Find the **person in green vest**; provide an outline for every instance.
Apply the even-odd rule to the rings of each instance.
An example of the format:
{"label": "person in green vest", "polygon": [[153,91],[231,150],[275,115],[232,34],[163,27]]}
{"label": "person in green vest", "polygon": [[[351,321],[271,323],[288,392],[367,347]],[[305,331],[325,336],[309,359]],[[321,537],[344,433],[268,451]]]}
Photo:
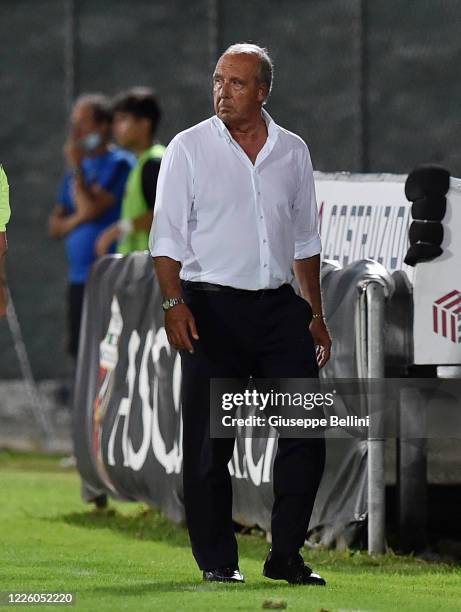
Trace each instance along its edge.
{"label": "person in green vest", "polygon": [[107,228],[100,236],[96,244],[96,254],[100,256],[106,254],[113,243],[117,241],[117,252],[123,254],[139,251],[147,250],[149,235],[152,223],[156,186],[161,160],[165,147],[154,140],[156,135],[161,116],[161,111],[156,96],[150,88],[136,87],[117,96],[113,104],[113,135],[118,145],[135,153],[138,159],[137,163],[131,171],[127,180],[122,205],[120,220]]}
{"label": "person in green vest", "polygon": [[5,267],[5,262],[7,247],[6,226],[10,217],[9,194],[9,187],[6,174],[1,164],[0,165],[0,320],[6,316],[7,298],[7,291]]}

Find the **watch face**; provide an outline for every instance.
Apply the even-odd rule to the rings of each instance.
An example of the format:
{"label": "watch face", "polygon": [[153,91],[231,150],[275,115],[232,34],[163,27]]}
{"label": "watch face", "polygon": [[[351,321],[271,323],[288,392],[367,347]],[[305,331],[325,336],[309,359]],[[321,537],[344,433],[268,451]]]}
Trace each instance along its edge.
{"label": "watch face", "polygon": [[165,312],[178,304],[184,303],[184,300],[181,298],[171,298],[163,302],[162,307]]}

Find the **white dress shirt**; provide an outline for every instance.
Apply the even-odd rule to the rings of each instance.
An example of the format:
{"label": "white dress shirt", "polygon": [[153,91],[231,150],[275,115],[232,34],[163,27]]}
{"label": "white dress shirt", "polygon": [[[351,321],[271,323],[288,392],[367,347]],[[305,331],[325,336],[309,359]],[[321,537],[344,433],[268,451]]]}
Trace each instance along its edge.
{"label": "white dress shirt", "polygon": [[292,259],[304,259],[320,253],[321,249],[313,173],[308,147],[301,138],[277,125],[263,109],[263,114],[268,130],[268,137],[254,165],[217,116],[212,117],[179,134],[171,141],[162,159],[158,180],[153,223],[150,236],[150,249],[152,257],[167,256],[182,263],[180,275],[182,280],[206,282],[252,290],[278,287],[292,281]]}

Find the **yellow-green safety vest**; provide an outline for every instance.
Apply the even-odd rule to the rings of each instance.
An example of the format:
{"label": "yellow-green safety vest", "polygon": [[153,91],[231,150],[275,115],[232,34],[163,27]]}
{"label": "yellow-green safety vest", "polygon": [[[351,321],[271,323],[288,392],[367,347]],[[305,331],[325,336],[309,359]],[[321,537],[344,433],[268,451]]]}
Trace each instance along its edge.
{"label": "yellow-green safety vest", "polygon": [[6,226],[10,218],[9,191],[9,187],[7,177],[2,165],[0,163],[0,232],[6,232]]}
{"label": "yellow-green safety vest", "polygon": [[[165,150],[164,146],[160,144],[155,144],[139,156],[137,163],[131,171],[128,177],[126,185],[125,192],[122,202],[121,215],[121,219],[134,219],[146,213],[150,208],[147,203],[144,196],[142,186],[142,173],[144,165],[149,159],[161,159]],[[118,244],[117,249],[117,253],[126,254],[136,251],[148,250],[149,231],[141,230],[139,231],[134,231]]]}

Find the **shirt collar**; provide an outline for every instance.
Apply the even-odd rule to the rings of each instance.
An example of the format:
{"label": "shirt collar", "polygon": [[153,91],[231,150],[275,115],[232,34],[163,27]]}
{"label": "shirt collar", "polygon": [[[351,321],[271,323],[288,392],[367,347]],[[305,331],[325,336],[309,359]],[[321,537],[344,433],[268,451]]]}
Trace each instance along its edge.
{"label": "shirt collar", "polygon": [[[262,107],[262,116],[266,124],[268,133],[268,141],[275,141],[278,133],[279,128],[278,126],[266,110]],[[216,115],[213,117],[215,125],[219,128],[221,134],[226,136],[231,137],[231,136],[226,126],[222,120]]]}

